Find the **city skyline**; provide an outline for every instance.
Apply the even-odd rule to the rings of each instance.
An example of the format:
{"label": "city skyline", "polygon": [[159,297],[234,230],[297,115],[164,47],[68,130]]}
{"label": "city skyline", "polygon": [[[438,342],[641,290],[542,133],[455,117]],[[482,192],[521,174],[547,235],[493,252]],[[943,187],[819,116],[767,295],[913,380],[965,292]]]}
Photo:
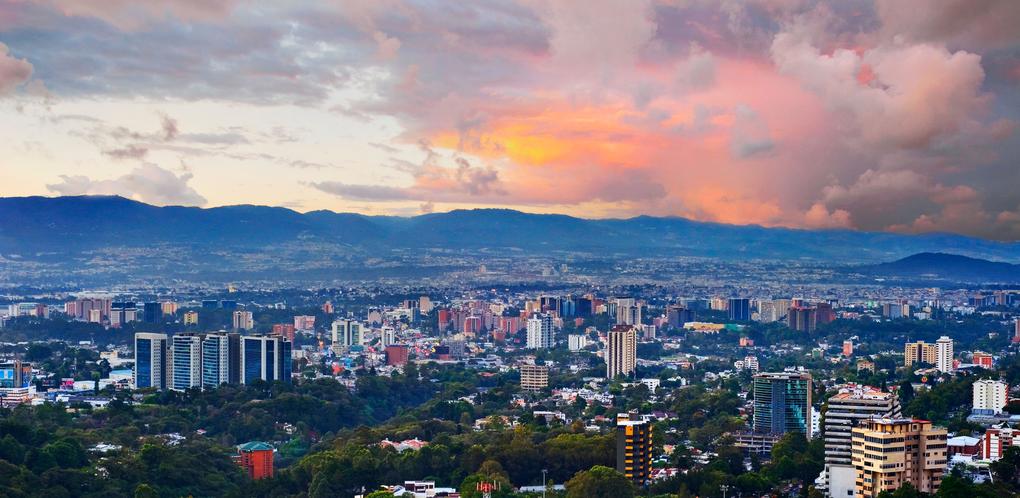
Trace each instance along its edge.
{"label": "city skyline", "polygon": [[564,3],[344,2],[340,7],[301,2],[267,6],[235,1],[80,2],[0,1],[0,133],[9,138],[0,148],[0,196],[115,194],[158,205],[268,204],[296,209],[405,215],[462,208],[501,207],[590,218],[665,215],[736,224],[906,232],[944,231],[1000,240],[1020,239],[1020,172],[1015,163],[1020,147],[1015,129],[1020,104],[1020,6],[1012,2],[771,2],[634,2]]}

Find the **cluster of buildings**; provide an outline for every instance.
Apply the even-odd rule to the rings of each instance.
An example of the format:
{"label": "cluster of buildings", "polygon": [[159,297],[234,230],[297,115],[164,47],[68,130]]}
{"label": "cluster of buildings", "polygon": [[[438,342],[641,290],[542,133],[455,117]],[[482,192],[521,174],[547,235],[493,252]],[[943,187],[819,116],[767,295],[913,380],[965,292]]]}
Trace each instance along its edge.
{"label": "cluster of buildings", "polygon": [[171,335],[160,333],[136,333],[134,339],[135,361],[133,375],[134,388],[151,388],[177,390],[214,388],[225,383],[247,384],[260,380],[268,382],[279,381],[290,382],[292,371],[292,343],[288,338],[278,335],[243,335],[236,333],[219,332],[206,334],[186,333]]}

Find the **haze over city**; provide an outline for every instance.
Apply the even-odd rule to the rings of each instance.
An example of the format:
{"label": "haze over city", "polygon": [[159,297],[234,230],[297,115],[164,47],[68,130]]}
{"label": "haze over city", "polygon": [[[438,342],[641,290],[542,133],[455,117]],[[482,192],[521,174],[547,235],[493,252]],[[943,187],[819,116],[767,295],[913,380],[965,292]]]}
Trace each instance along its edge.
{"label": "haze over city", "polygon": [[452,2],[436,1],[252,2],[5,0],[0,5],[0,134],[0,196],[115,194],[158,205],[212,206],[249,204],[401,215],[475,207],[504,207],[593,218],[665,215],[736,224],[906,232],[945,231],[1001,240],[1020,238],[1018,113],[1020,109],[1020,7],[1009,1],[816,1]]}

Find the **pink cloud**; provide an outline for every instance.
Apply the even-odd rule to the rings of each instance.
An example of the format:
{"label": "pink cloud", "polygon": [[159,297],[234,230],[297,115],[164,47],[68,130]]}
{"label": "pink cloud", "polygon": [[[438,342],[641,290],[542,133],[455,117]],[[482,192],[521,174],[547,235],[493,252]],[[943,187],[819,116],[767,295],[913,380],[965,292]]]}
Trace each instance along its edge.
{"label": "pink cloud", "polygon": [[19,59],[9,54],[8,47],[0,41],[0,96],[8,94],[12,92],[18,87],[28,82],[33,72],[33,65],[24,59]]}

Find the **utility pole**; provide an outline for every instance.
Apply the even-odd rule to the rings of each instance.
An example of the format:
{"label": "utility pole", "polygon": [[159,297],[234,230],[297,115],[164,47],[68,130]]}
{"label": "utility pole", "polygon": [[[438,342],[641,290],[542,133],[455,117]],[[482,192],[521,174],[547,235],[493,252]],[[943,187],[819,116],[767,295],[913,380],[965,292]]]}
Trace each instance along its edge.
{"label": "utility pole", "polygon": [[543,498],[546,498],[547,487],[546,483],[546,479],[547,469],[542,469],[543,481],[543,487],[542,494]]}
{"label": "utility pole", "polygon": [[725,485],[721,485],[720,488],[722,491],[722,498],[726,498],[726,495],[727,491],[731,488],[729,487],[731,486],[723,484]]}

